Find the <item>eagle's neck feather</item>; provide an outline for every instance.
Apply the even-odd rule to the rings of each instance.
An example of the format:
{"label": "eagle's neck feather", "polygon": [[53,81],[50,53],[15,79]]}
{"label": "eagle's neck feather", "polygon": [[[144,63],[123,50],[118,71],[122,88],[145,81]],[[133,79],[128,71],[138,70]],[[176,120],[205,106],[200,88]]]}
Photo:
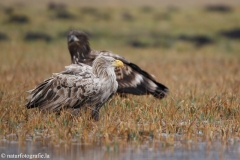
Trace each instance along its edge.
{"label": "eagle's neck feather", "polygon": [[103,61],[103,63],[95,62],[97,63],[93,63],[92,70],[93,68],[93,73],[98,77],[101,79],[105,80],[103,81],[108,81],[110,83],[117,83],[116,79],[116,75],[114,69],[114,67],[110,67],[105,64]]}
{"label": "eagle's neck feather", "polygon": [[81,62],[83,59],[87,59],[88,58],[91,51],[91,49],[88,42],[87,43],[79,44],[80,43],[70,46],[69,45],[69,49],[71,56],[72,60],[72,64],[73,63]]}

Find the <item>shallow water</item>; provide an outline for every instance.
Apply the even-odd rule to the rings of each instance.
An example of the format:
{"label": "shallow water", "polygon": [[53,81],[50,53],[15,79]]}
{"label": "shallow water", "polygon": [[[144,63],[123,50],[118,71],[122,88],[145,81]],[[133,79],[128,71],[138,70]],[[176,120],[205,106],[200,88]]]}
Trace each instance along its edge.
{"label": "shallow water", "polygon": [[110,145],[112,146],[98,144],[94,145],[77,143],[73,143],[66,145],[54,145],[47,141],[30,141],[26,140],[21,144],[15,140],[10,140],[2,139],[0,142],[0,153],[1,159],[42,159],[65,160],[65,159],[72,160],[78,159],[91,160],[99,160],[103,159],[106,160],[110,159],[117,160],[130,160],[134,159],[141,160],[173,160],[177,159],[186,160],[220,160],[236,160],[240,159],[240,144],[238,143],[221,144],[221,142],[214,142],[210,143],[204,142],[190,143],[184,144],[177,142],[173,145],[167,146],[160,142],[148,143],[139,145],[135,145],[131,144],[123,146],[119,145]]}

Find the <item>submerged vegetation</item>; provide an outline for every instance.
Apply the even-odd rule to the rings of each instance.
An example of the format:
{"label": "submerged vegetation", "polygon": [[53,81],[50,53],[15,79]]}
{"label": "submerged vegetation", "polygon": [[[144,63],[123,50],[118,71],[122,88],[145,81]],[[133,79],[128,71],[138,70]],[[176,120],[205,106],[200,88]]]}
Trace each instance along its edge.
{"label": "submerged vegetation", "polygon": [[[178,141],[182,143],[190,143],[202,141],[212,142],[218,140],[225,144],[240,142],[240,51],[239,38],[229,38],[229,32],[234,29],[239,31],[240,23],[240,7],[234,7],[225,12],[209,12],[202,8],[185,9],[177,8],[156,8],[152,7],[138,8],[113,8],[75,7],[63,5],[51,5],[44,8],[29,8],[25,6],[14,6],[6,8],[0,7],[0,21],[1,25],[0,32],[6,40],[0,40],[0,119],[0,137],[8,139],[8,134],[14,134],[21,144],[29,137],[33,140],[38,137],[45,138],[55,144],[78,142],[85,143],[101,143],[112,146],[120,146],[130,142],[140,144],[147,141],[152,143],[160,140],[164,146],[172,146]],[[37,109],[26,109],[25,104],[27,95],[25,91],[33,88],[40,82],[49,77],[52,73],[61,71],[65,66],[70,64],[70,56],[68,52],[65,33],[71,29],[83,30],[89,34],[92,47],[98,50],[108,49],[127,58],[155,76],[157,80],[169,87],[170,93],[166,99],[158,100],[151,96],[135,96],[129,95],[125,98],[115,95],[101,110],[99,122],[90,121],[88,113],[80,117],[74,117],[64,110],[60,115],[42,113]]]}

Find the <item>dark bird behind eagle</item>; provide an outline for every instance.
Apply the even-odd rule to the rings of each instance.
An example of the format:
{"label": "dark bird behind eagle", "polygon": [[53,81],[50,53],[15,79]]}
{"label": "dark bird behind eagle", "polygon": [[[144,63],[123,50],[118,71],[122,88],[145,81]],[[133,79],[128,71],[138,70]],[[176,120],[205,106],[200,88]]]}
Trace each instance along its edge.
{"label": "dark bird behind eagle", "polygon": [[54,111],[58,112],[63,109],[81,109],[90,108],[91,112],[92,119],[99,120],[99,111],[102,106],[108,101],[117,90],[118,84],[116,80],[116,76],[114,70],[115,67],[123,67],[123,63],[119,60],[116,60],[112,57],[100,55],[93,61],[92,67],[81,63],[77,64],[73,64],[66,67],[66,70],[60,73],[56,73],[50,78],[45,80],[41,83],[33,90],[29,91],[28,102],[26,105],[27,108],[32,108],[37,107],[44,110],[50,111]]}
{"label": "dark bird behind eagle", "polygon": [[117,92],[122,94],[123,93],[127,93],[137,95],[143,95],[150,94],[158,98],[163,98],[167,95],[168,91],[168,88],[162,84],[156,81],[150,74],[143,70],[135,64],[134,64],[122,57],[118,55],[111,52],[105,51],[99,51],[93,50],[91,49],[89,44],[88,37],[84,32],[75,30],[71,30],[73,31],[70,31],[67,38],[68,40],[68,48],[71,55],[71,60],[73,64],[76,64],[83,63],[91,66],[96,57],[101,53],[107,56],[120,60],[124,63],[124,67],[122,68],[116,68],[115,71],[117,78],[118,84],[118,88]]}

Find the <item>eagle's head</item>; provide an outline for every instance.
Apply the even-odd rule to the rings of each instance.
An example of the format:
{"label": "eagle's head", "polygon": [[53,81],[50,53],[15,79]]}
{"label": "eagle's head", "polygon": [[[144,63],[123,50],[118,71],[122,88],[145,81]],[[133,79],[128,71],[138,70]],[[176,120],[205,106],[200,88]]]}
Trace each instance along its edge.
{"label": "eagle's head", "polygon": [[73,44],[78,45],[76,44],[83,45],[85,44],[89,45],[88,39],[88,35],[82,31],[74,30],[73,30],[69,32],[67,36],[68,44],[69,45],[75,45]]}
{"label": "eagle's head", "polygon": [[93,62],[92,69],[94,74],[95,74],[100,77],[106,77],[106,75],[109,76],[109,75],[113,75],[115,80],[116,80],[116,76],[114,70],[116,67],[123,68],[124,66],[123,62],[119,60],[114,59],[113,57],[105,56],[100,53],[99,57],[98,55],[97,57]]}
{"label": "eagle's head", "polygon": [[88,54],[89,54],[91,50],[89,45],[88,36],[87,34],[81,31],[73,30],[68,33],[67,38],[68,48],[71,55],[72,63],[77,63],[82,61],[82,60],[86,59]]}

